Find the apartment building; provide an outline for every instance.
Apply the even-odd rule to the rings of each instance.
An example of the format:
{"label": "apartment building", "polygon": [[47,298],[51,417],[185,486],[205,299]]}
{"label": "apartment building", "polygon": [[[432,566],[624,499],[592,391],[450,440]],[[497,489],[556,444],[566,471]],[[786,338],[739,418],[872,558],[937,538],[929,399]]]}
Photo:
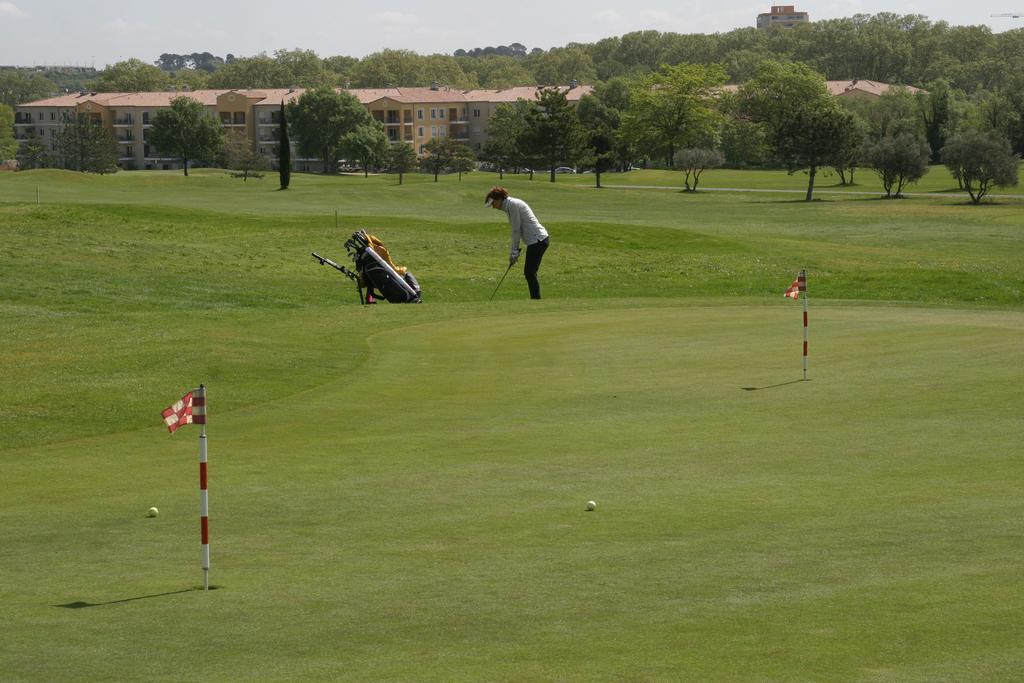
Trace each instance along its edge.
{"label": "apartment building", "polygon": [[[80,92],[27,103],[15,107],[15,136],[23,144],[32,139],[39,141],[49,153],[57,154],[57,135],[65,118],[80,115],[90,116],[112,131],[119,148],[119,165],[126,170],[180,168],[179,160],[167,156],[148,143],[148,132],[156,112],[169,106],[174,97],[186,96],[199,101],[210,114],[216,117],[227,132],[244,137],[258,153],[275,162],[277,157],[280,105],[298,99],[305,91],[301,89],[261,89],[257,90],[212,90],[123,93]],[[390,142],[411,144],[420,155],[429,141],[436,138],[451,138],[464,143],[478,153],[486,142],[488,122],[498,104],[537,97],[541,87],[523,87],[504,90],[459,90],[436,86],[427,88],[347,89],[382,124]],[[301,157],[295,147],[292,156],[294,170],[320,171],[321,160]],[[576,102],[593,88],[574,83],[562,88],[570,102]]]}
{"label": "apartment building", "polygon": [[810,22],[808,12],[796,11],[794,6],[771,6],[771,11],[767,13],[762,13],[757,16],[756,28],[765,30],[775,27],[792,28],[800,24]]}

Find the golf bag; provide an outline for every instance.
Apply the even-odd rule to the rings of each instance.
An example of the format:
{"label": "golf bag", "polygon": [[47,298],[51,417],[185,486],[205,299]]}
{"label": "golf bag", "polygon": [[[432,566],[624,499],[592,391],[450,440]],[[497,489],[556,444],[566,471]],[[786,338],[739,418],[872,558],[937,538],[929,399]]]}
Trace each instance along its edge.
{"label": "golf bag", "polygon": [[345,246],[354,262],[358,287],[368,290],[364,303],[372,303],[377,298],[383,298],[391,303],[421,303],[421,288],[415,277],[405,267],[395,266],[387,249],[379,239],[363,230],[354,233],[350,239],[345,242]]}
{"label": "golf bag", "polygon": [[380,240],[360,229],[345,242],[345,246],[354,263],[355,272],[315,252],[311,255],[322,265],[329,265],[356,282],[361,304],[374,304],[380,297],[391,303],[421,303],[421,289],[419,283],[408,269],[394,264],[387,249]]}

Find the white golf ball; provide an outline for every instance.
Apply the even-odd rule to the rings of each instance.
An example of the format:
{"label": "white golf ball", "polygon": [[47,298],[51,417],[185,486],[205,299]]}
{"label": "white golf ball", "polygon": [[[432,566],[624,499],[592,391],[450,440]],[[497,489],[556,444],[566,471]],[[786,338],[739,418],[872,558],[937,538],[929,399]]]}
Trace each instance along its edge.
{"label": "white golf ball", "polygon": [[586,503],[586,510],[589,511],[593,511],[596,509],[597,505],[595,501],[591,500]]}
{"label": "white golf ball", "polygon": [[159,510],[155,507],[150,507],[147,513],[148,518],[149,517],[157,517],[159,513]]}

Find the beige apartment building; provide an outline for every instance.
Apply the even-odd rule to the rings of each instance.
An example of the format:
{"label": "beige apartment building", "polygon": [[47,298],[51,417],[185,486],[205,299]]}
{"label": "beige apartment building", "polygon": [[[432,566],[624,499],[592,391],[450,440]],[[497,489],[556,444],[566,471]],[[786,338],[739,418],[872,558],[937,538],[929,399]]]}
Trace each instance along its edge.
{"label": "beige apartment building", "polygon": [[[169,106],[174,97],[185,96],[198,101],[217,118],[226,131],[244,137],[258,153],[276,162],[281,103],[296,100],[304,93],[304,89],[261,89],[257,90],[211,90],[128,93],[80,92],[27,103],[15,107],[15,136],[23,144],[35,138],[51,153],[57,154],[57,135],[66,116],[84,115],[92,117],[111,129],[119,149],[119,165],[126,170],[179,168],[179,160],[166,156],[148,143],[148,132],[156,112]],[[436,138],[453,138],[479,153],[487,139],[488,121],[498,104],[537,98],[541,87],[521,87],[504,90],[459,90],[440,87],[422,88],[352,89],[346,91],[355,96],[382,125],[391,143],[410,143],[420,155],[429,141]],[[292,149],[293,168],[298,171],[320,171],[320,160],[299,157],[296,149]],[[570,102],[576,102],[594,88],[573,83],[562,88]]]}

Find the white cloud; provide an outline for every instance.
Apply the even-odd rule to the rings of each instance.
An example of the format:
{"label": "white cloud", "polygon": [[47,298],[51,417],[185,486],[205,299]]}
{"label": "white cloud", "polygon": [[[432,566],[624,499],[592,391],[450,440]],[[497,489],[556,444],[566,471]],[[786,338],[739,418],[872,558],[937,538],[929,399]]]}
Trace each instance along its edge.
{"label": "white cloud", "polygon": [[20,17],[28,17],[28,14],[12,2],[3,1],[5,2],[0,2],[0,16]]}

